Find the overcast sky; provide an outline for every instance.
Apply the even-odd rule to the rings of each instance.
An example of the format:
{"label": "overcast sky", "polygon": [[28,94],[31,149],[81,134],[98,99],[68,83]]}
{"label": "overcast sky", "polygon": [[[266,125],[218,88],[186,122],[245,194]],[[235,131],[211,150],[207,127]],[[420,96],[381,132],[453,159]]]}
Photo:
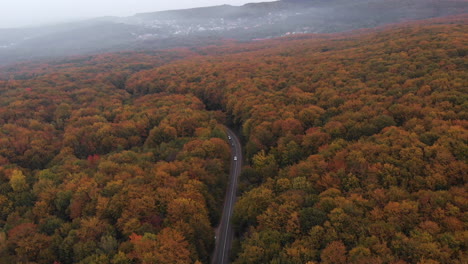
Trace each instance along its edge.
{"label": "overcast sky", "polygon": [[185,8],[208,6],[225,4],[236,5],[240,5],[252,2],[265,2],[270,0],[177,0],[0,0],[0,27],[18,27],[35,25],[61,21],[67,21],[84,18],[104,16],[129,16],[136,13]]}

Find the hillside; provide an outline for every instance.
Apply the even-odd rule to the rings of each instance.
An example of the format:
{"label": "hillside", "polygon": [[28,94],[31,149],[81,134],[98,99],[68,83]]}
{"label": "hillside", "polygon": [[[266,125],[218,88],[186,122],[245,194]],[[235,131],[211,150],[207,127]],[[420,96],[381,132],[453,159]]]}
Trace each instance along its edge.
{"label": "hillside", "polygon": [[226,42],[222,45],[147,52],[125,52],[76,57],[38,63],[24,63],[0,68],[0,263],[209,263],[214,243],[214,227],[218,224],[229,165],[229,146],[223,123],[239,130],[246,153],[234,218],[237,240],[234,247],[233,263],[466,263],[468,140],[467,16],[463,15],[334,34],[307,34],[247,43]]}
{"label": "hillside", "polygon": [[390,23],[468,13],[468,2],[464,0],[336,0],[327,1],[316,0],[312,1],[282,1],[247,4],[243,6],[232,6],[228,5],[200,8],[137,14],[129,17],[106,17],[71,23],[50,26],[21,29],[0,29],[0,65],[14,62],[75,55],[94,54],[105,52],[164,49],[178,47],[196,47],[217,44],[227,39],[234,39],[240,41],[248,41],[256,39],[265,39],[300,33],[323,33],[340,32],[362,28],[370,28]]}

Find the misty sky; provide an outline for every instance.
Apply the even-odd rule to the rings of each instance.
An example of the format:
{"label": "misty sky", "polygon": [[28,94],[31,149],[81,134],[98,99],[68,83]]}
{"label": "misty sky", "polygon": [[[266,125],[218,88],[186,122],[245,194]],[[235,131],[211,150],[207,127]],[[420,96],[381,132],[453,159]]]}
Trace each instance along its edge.
{"label": "misty sky", "polygon": [[29,26],[62,21],[69,21],[77,19],[104,16],[128,16],[136,13],[185,8],[208,6],[225,4],[236,5],[240,5],[252,2],[265,2],[269,0],[174,0],[0,0],[0,28]]}

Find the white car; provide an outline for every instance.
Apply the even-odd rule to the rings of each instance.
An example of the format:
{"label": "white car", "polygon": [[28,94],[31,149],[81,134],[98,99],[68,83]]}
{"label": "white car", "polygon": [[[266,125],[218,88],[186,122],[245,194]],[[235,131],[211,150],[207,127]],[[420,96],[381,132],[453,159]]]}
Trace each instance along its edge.
{"label": "white car", "polygon": [[228,136],[228,139],[231,140],[232,139],[231,136]]}
{"label": "white car", "polygon": [[237,161],[237,156],[234,156],[234,161]]}

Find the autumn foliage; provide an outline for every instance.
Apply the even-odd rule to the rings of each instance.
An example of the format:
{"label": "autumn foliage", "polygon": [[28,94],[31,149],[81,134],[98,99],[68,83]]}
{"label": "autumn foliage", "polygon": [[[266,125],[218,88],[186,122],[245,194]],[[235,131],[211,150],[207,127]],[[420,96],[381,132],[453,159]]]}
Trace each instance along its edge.
{"label": "autumn foliage", "polygon": [[156,52],[105,54],[44,63],[22,64],[0,69],[0,263],[208,263],[214,246],[214,228],[219,220],[229,167],[230,149],[222,124],[228,123],[239,131],[243,141],[246,159],[233,221],[238,239],[233,263],[466,263],[468,197],[466,192],[468,146],[466,15],[333,35],[307,35],[249,43],[228,43],[221,46]]}

